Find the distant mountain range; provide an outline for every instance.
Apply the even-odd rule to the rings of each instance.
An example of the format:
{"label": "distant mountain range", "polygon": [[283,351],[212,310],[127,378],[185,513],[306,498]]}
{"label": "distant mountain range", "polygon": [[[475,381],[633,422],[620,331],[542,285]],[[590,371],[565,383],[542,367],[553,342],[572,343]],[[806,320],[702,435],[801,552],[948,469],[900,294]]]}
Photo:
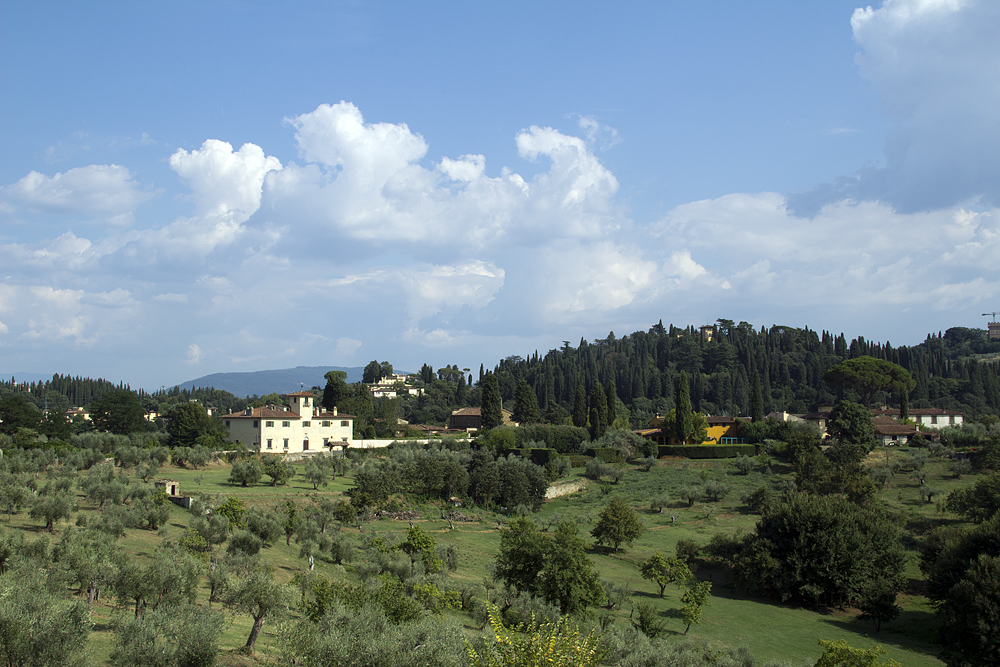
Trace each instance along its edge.
{"label": "distant mountain range", "polygon": [[314,386],[326,386],[325,374],[332,370],[347,372],[347,383],[360,382],[363,377],[363,367],[299,366],[294,368],[248,372],[215,373],[176,385],[181,389],[191,389],[195,387],[220,389],[241,397],[246,397],[256,395],[261,396],[271,393],[285,394],[303,389],[308,390]]}

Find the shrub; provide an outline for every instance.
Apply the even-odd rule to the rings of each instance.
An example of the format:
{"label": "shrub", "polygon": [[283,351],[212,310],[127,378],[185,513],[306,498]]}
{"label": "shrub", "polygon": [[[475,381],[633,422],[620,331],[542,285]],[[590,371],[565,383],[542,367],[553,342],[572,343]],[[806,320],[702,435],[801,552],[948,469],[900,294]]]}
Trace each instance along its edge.
{"label": "shrub", "polygon": [[658,457],[672,456],[695,459],[733,458],[741,455],[752,456],[756,455],[755,445],[659,445]]}
{"label": "shrub", "polygon": [[677,557],[690,563],[691,562],[697,559],[701,552],[702,548],[695,540],[681,539],[676,543],[676,551]]}

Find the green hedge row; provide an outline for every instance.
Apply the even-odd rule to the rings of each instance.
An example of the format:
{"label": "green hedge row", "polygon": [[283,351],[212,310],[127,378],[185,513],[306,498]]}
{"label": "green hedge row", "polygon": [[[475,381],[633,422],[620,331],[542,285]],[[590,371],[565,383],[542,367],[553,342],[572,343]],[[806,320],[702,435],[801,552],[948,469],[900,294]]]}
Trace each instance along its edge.
{"label": "green hedge row", "polygon": [[739,445],[660,445],[658,449],[658,457],[673,456],[695,459],[733,458],[741,455],[756,456],[756,446],[748,444]]}

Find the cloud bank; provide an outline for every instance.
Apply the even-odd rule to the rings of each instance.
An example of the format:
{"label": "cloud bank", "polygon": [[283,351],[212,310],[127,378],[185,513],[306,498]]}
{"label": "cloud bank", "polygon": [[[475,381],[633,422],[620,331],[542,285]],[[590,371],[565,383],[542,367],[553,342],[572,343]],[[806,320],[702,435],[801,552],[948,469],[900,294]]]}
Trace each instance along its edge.
{"label": "cloud bank", "polygon": [[[511,136],[520,164],[495,165],[483,154],[436,155],[429,141],[405,123],[367,120],[356,105],[342,100],[287,119],[289,141],[297,158],[283,164],[260,145],[203,138],[200,147],[163,156],[186,190],[187,214],[139,228],[133,214],[159,192],[118,165],[86,165],[51,175],[33,172],[0,190],[0,213],[5,219],[0,246],[0,353],[6,364],[32,369],[46,359],[68,368],[84,349],[95,364],[120,365],[123,377],[141,363],[148,387],[185,379],[193,372],[323,363],[352,366],[377,358],[415,369],[424,361],[490,360],[556,346],[563,340],[643,329],[658,320],[699,324],[723,316],[768,324],[824,326],[913,343],[942,321],[954,324],[994,305],[998,294],[1000,146],[1000,43],[995,38],[1000,10],[989,2],[890,0],[878,9],[858,9],[852,19],[859,71],[876,89],[895,125],[885,141],[885,162],[804,193],[731,193],[674,207],[657,220],[632,220],[617,178],[596,154],[621,140],[617,132],[591,117],[580,117],[578,136],[549,127],[529,126]],[[531,162],[533,177],[518,174]]]}

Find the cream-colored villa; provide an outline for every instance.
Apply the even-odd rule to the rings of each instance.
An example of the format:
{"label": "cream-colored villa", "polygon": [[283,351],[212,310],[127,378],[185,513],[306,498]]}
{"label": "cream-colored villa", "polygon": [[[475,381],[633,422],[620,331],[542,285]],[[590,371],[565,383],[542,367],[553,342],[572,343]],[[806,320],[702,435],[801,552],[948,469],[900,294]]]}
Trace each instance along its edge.
{"label": "cream-colored villa", "polygon": [[353,415],[338,414],[336,407],[330,412],[314,405],[315,394],[307,392],[297,392],[287,395],[291,405],[250,408],[241,413],[224,415],[220,417],[229,429],[231,442],[238,442],[252,449],[258,449],[262,453],[318,453],[350,447],[353,443]]}

